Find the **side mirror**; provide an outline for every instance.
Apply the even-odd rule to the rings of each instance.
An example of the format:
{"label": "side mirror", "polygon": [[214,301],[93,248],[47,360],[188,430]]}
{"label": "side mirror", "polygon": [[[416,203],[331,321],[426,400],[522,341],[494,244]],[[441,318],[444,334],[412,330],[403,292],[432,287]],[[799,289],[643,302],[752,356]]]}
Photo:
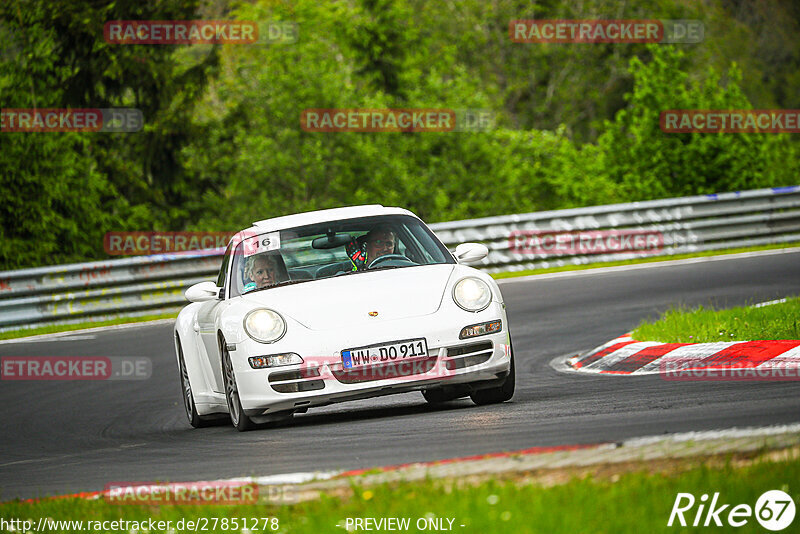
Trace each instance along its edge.
{"label": "side mirror", "polygon": [[457,246],[455,250],[454,255],[459,263],[467,265],[477,263],[487,257],[489,252],[488,248],[484,245],[479,243],[462,243]]}
{"label": "side mirror", "polygon": [[203,302],[211,300],[218,299],[220,294],[220,288],[217,287],[214,282],[208,281],[201,282],[190,287],[185,291],[185,297],[192,302]]}

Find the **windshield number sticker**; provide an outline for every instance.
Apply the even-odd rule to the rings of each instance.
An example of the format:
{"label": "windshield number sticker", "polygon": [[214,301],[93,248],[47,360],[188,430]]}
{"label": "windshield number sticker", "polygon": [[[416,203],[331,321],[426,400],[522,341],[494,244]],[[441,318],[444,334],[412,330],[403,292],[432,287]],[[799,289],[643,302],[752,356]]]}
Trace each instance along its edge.
{"label": "windshield number sticker", "polygon": [[243,253],[245,257],[253,256],[253,255],[274,250],[280,249],[280,232],[272,232],[267,234],[264,234],[246,239],[243,242]]}

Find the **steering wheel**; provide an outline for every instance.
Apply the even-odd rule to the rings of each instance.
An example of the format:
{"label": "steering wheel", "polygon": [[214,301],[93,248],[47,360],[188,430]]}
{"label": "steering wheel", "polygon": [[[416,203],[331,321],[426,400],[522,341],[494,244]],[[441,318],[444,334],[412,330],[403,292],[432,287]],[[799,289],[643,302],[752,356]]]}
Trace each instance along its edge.
{"label": "steering wheel", "polygon": [[405,256],[401,254],[385,254],[387,255],[380,256],[374,259],[367,267],[370,268],[374,268],[378,264],[387,260],[398,260],[403,261],[410,264],[417,264],[410,260]]}

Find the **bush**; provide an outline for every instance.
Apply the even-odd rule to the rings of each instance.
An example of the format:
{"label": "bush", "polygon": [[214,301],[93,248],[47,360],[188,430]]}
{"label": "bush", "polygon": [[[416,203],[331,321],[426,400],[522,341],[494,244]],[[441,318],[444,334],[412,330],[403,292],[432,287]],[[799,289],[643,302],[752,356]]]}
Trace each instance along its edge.
{"label": "bush", "polygon": [[724,80],[712,69],[703,83],[690,80],[688,74],[680,67],[685,55],[673,46],[650,46],[652,60],[646,64],[634,57],[629,64],[634,78],[634,91],[626,96],[629,106],[617,114],[613,122],[606,122],[606,130],[599,138],[600,157],[596,160],[595,171],[620,186],[624,199],[638,200],[731,191],[792,184],[796,181],[797,163],[786,135],[746,133],[700,133],[668,134],[660,131],[659,116],[661,111],[672,109],[752,109],[751,105],[738,86],[742,75],[734,63]]}

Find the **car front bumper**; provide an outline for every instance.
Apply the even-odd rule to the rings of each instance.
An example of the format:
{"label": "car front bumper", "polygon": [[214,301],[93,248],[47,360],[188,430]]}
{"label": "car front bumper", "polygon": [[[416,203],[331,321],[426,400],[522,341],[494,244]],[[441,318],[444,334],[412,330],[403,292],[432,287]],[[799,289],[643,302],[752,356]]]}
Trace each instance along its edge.
{"label": "car front bumper", "polygon": [[[500,383],[509,372],[511,352],[506,314],[502,303],[493,302],[487,309],[476,313],[468,312],[393,320],[368,322],[352,329],[333,331],[315,331],[303,328],[293,328],[276,344],[262,344],[249,339],[238,344],[230,354],[234,366],[241,405],[247,415],[254,418],[285,412],[302,411],[310,407],[395,393],[468,384],[478,388]],[[428,358],[414,361],[402,361],[353,370],[343,369],[341,350],[414,338],[426,338]],[[247,357],[275,354],[291,352],[301,355],[305,363],[264,369],[251,369]],[[501,332],[460,340],[458,335],[464,327],[499,319],[503,322]]]}

